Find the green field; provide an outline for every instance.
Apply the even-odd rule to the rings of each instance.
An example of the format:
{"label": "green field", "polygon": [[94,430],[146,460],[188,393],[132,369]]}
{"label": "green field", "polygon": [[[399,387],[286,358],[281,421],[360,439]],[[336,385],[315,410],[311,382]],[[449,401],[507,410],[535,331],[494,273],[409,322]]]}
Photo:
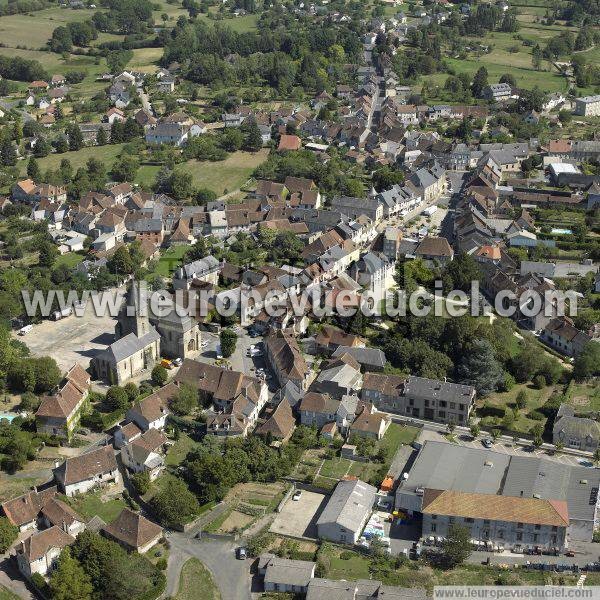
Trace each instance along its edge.
{"label": "green field", "polygon": [[331,459],[325,459],[319,472],[320,476],[329,478],[340,479],[346,475],[352,463],[350,460],[338,457]]}
{"label": "green field", "polygon": [[[109,170],[125,144],[109,144],[104,146],[98,146],[84,147],[77,151],[58,154],[52,154],[37,160],[40,167],[43,171],[50,169],[54,170],[58,169],[62,160],[65,159],[69,160],[74,170],[85,166],[87,162],[90,158],[94,158],[103,162]],[[24,175],[26,171],[27,161],[21,161],[19,164],[21,168],[21,173]]]}
{"label": "green field", "polygon": [[179,466],[189,452],[195,447],[195,443],[186,433],[181,433],[179,438],[169,450],[164,463],[168,466]]}
{"label": "green field", "polygon": [[48,42],[54,29],[71,22],[80,22],[88,19],[97,11],[93,9],[86,9],[76,10],[57,7],[34,12],[27,14],[18,14],[0,17],[0,38],[5,46],[12,47],[23,46],[29,49],[37,50]]}
{"label": "green field", "polygon": [[191,173],[193,178],[193,186],[198,187],[203,187],[211,189],[219,195],[237,190],[250,178],[251,174],[256,167],[266,160],[269,150],[263,149],[256,153],[250,153],[241,151],[233,153],[223,161],[213,162],[192,160],[177,167],[183,171]]}
{"label": "green field", "polygon": [[210,572],[198,559],[192,558],[187,561],[183,566],[180,577],[178,592],[175,600],[220,600],[221,595]]}

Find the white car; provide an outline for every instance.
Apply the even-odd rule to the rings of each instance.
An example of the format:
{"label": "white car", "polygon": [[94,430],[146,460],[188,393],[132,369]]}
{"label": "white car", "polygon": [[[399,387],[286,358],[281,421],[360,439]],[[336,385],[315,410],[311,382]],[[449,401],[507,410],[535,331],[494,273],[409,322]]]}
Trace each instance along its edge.
{"label": "white car", "polygon": [[293,494],[292,499],[294,501],[299,501],[302,495],[302,491],[300,490],[298,490]]}

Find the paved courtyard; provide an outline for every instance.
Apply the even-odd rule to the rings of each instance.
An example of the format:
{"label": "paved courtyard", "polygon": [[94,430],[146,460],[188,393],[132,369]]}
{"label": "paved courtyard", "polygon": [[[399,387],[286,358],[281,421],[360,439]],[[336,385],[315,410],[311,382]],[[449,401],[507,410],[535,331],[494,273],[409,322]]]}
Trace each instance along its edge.
{"label": "paved courtyard", "polygon": [[72,315],[58,321],[44,320],[40,323],[33,325],[32,330],[22,337],[15,335],[18,340],[25,342],[34,356],[41,356],[48,355],[54,357],[62,371],[68,369],[73,363],[78,362],[87,369],[92,358],[114,340],[114,327],[117,320],[109,315],[97,316],[94,311],[92,302],[88,302],[85,308],[84,314],[80,317]]}
{"label": "paved courtyard", "polygon": [[302,490],[302,495],[298,501],[294,501],[290,498],[276,518],[269,530],[274,533],[296,537],[316,538],[316,522],[326,503],[327,496],[323,494]]}

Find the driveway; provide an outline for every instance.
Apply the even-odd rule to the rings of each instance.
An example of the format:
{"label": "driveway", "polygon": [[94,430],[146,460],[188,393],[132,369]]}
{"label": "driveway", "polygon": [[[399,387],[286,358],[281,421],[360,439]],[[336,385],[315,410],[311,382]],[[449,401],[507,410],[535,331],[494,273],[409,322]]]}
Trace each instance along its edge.
{"label": "driveway", "polygon": [[236,543],[217,540],[198,540],[194,538],[190,538],[184,534],[174,532],[168,538],[171,545],[168,565],[166,590],[162,597],[176,596],[182,566],[191,557],[197,558],[210,570],[224,600],[251,600],[250,583],[250,560],[242,561],[235,558]]}

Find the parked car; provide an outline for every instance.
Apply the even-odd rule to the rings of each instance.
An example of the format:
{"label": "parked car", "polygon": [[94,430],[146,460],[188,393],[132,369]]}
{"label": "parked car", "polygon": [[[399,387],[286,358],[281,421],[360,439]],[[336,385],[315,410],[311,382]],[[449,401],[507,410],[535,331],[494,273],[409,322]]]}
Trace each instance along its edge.
{"label": "parked car", "polygon": [[236,556],[238,560],[245,560],[247,557],[247,549],[244,547],[238,547],[236,551]]}
{"label": "parked car", "polygon": [[167,359],[162,359],[160,363],[161,366],[169,370],[173,368],[173,363],[171,360]]}
{"label": "parked car", "polygon": [[493,440],[490,438],[484,438],[482,441],[483,446],[486,448],[491,448],[493,445]]}
{"label": "parked car", "polygon": [[178,357],[174,359],[173,359],[172,363],[173,365],[178,367],[181,366],[183,361],[182,358]]}
{"label": "parked car", "polygon": [[298,490],[293,494],[292,499],[294,501],[299,501],[302,495],[302,491],[300,490]]}

